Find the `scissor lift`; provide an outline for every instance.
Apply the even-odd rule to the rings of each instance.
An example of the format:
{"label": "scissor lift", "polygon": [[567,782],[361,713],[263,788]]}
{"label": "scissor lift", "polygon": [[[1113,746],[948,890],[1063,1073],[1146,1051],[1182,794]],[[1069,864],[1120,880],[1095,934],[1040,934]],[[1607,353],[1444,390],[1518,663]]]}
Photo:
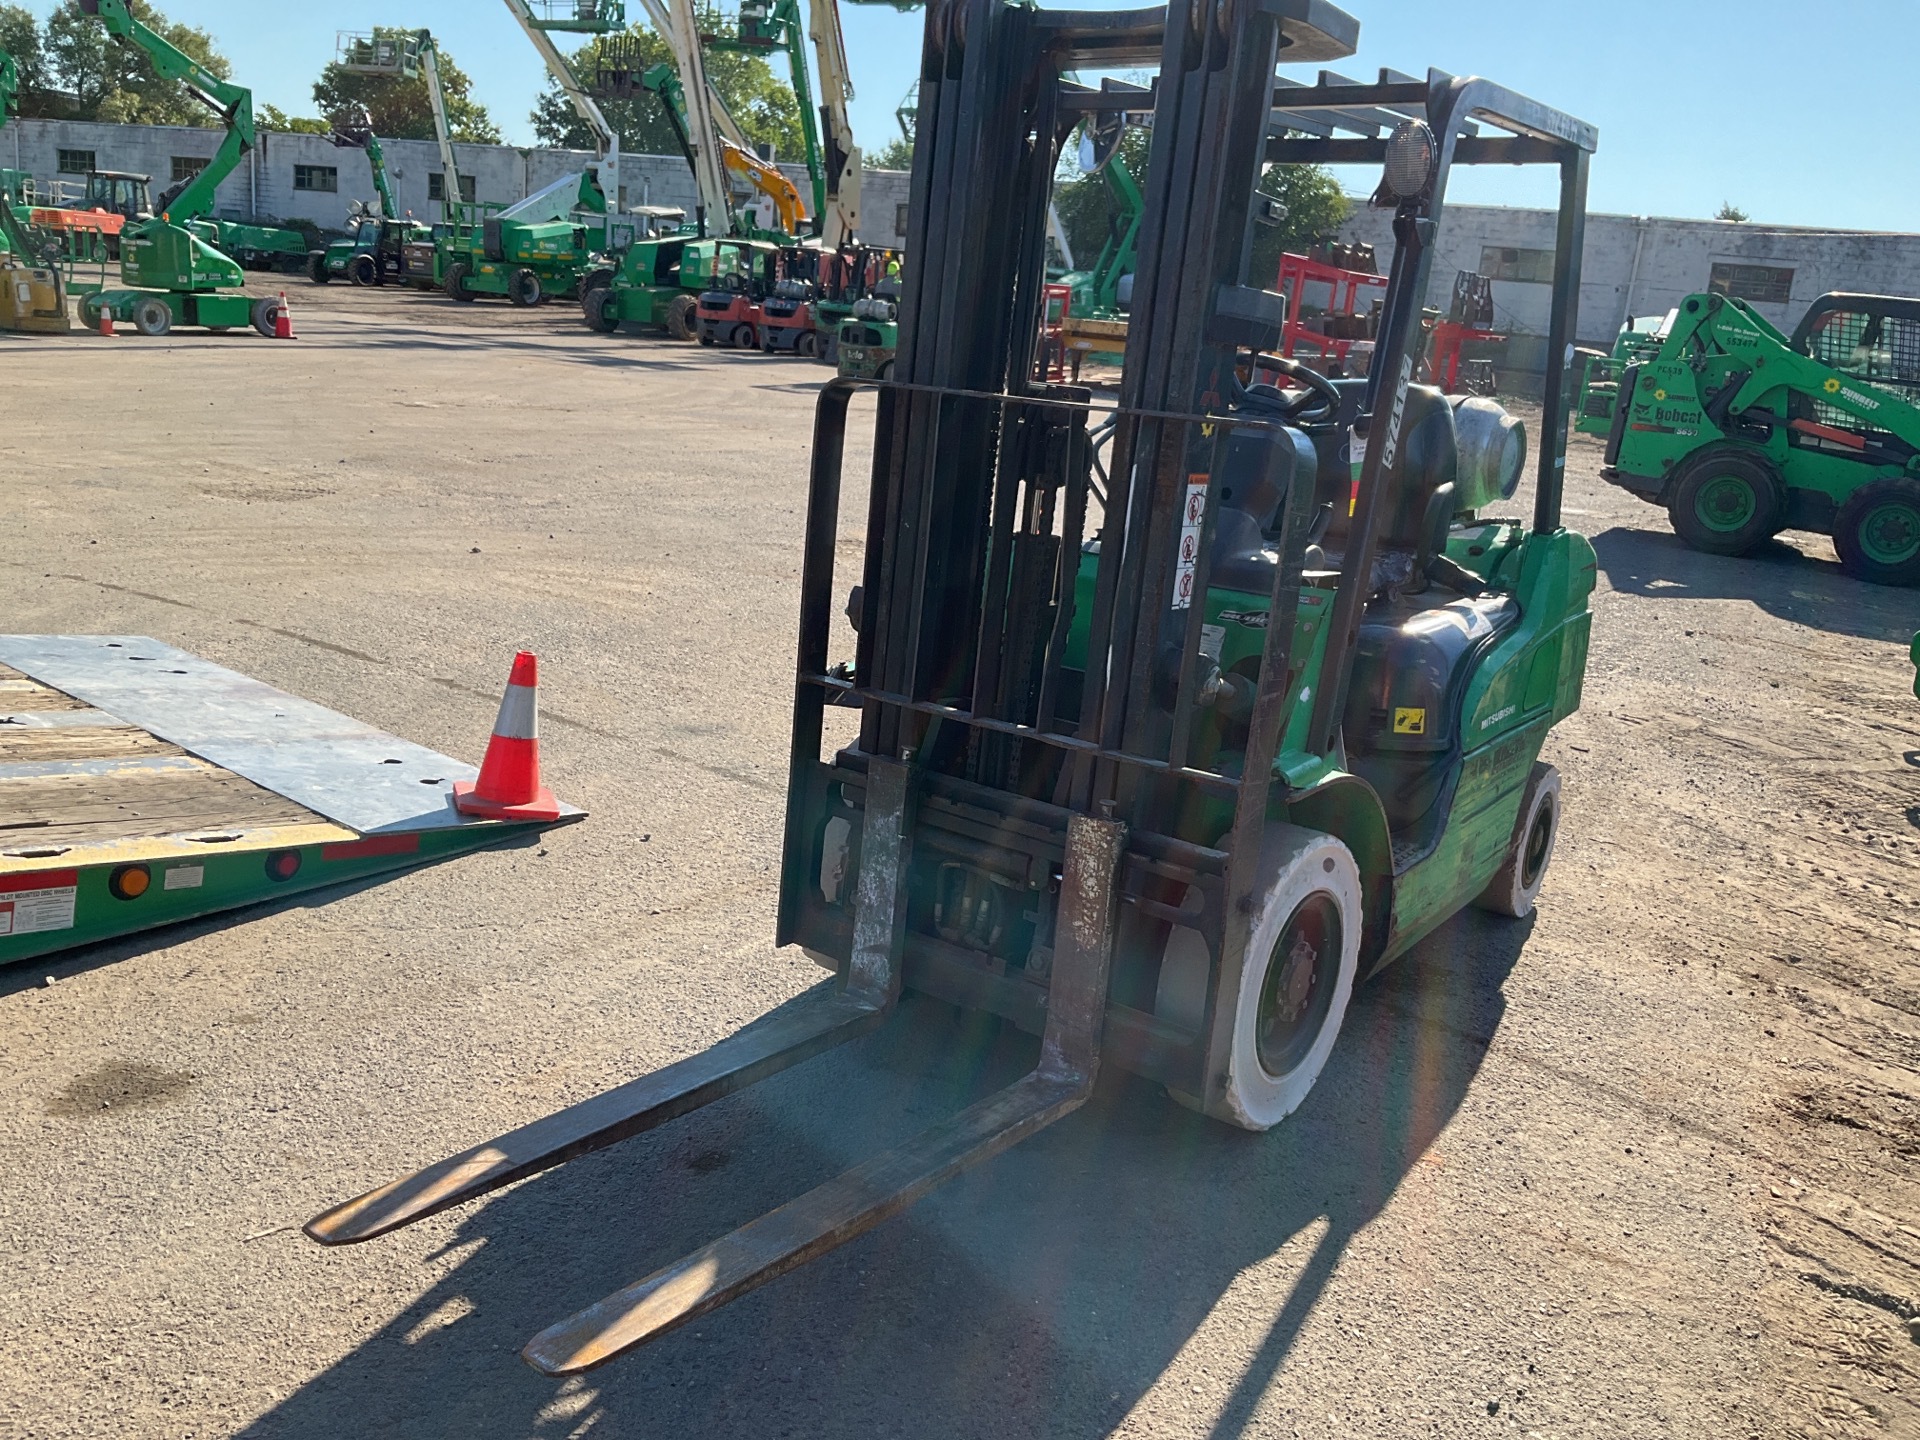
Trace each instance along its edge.
{"label": "scissor lift", "polygon": [[[476,769],[144,636],[0,635],[0,965],[333,885],[424,865],[537,832],[544,826],[473,820],[454,811],[453,782],[475,778]],[[569,806],[561,823],[583,814]]]}
{"label": "scissor lift", "polygon": [[[877,1026],[907,987],[1004,1018],[1041,1037],[1036,1068],[1015,1084],[539,1334],[523,1354],[549,1374],[586,1370],[710,1311],[895,1215],[953,1175],[1049,1125],[1085,1102],[1103,1058],[1156,1081],[1205,1114],[1260,1130],[1301,1103],[1332,1046],[1350,987],[1474,901],[1513,916],[1531,910],[1558,824],[1558,778],[1537,760],[1549,727],[1578,703],[1594,569],[1592,548],[1560,526],[1566,377],[1549,375],[1532,520],[1491,518],[1519,482],[1524,450],[1513,422],[1484,400],[1465,412],[1412,378],[1435,237],[1454,164],[1548,164],[1562,180],[1550,354],[1572,341],[1591,127],[1489,83],[1437,74],[1276,88],[1276,68],[1352,54],[1359,24],[1324,0],[1176,0],[1163,11],[1055,12],[993,0],[932,0],[927,11],[898,369],[880,389],[863,567],[836,574],[849,379],[828,382],[815,415],[777,940],[806,947],[837,979],[819,998],[698,1054],[337,1206],[306,1226],[322,1244],[360,1242],[681,1116]],[[1146,106],[1070,82],[1072,72],[1157,68],[1146,214],[1119,405],[1102,413],[1086,389],[1035,382],[1030,365],[1044,309],[1047,203],[1061,145],[1087,115]],[[1247,275],[1265,162],[1380,165],[1398,242],[1371,376],[1336,382],[1276,355],[1286,304]],[[853,664],[833,663],[834,617],[844,603],[858,633]],[[1113,433],[1104,494],[1094,485],[1094,436]],[[1356,424],[1371,431],[1356,491],[1348,441]],[[833,711],[857,723],[857,739],[827,743]],[[1248,383],[1276,365],[1296,388]]]}

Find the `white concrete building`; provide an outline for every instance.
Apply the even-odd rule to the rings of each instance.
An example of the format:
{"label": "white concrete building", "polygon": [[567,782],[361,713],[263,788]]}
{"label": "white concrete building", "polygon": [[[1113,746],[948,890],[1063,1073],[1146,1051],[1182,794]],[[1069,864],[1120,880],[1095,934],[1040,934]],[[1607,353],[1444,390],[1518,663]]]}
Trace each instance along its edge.
{"label": "white concrete building", "polygon": [[[12,120],[0,134],[0,164],[48,182],[80,183],[89,169],[118,170],[150,175],[155,195],[214,156],[224,132],[208,128],[134,126],[46,120]],[[374,201],[375,193],[367,157],[361,150],[336,148],[326,136],[261,132],[256,148],[218,190],[219,218],[312,222],[323,229],[343,229],[352,200]],[[459,144],[454,149],[464,182],[479,202],[511,203],[593,162],[589,152]],[[432,141],[382,139],[389,175],[402,211],[429,220],[439,219],[441,165],[437,145]],[[682,157],[625,155],[620,163],[622,205],[680,205],[692,214],[698,193],[691,173]],[[867,171],[863,178],[864,237],[881,244],[903,243],[909,178],[904,172]],[[781,165],[807,198],[811,194],[804,165]]]}
{"label": "white concrete building", "polygon": [[[1815,297],[1838,290],[1920,297],[1920,235],[1593,213],[1587,219],[1578,333],[1582,344],[1608,349],[1625,318],[1664,314],[1688,295],[1717,289],[1747,299],[1771,322],[1789,333]],[[1456,271],[1474,271],[1492,278],[1497,322],[1511,337],[1501,369],[1540,372],[1547,324],[1556,216],[1547,210],[1463,205],[1446,207],[1433,267],[1428,303],[1445,306]],[[1358,201],[1341,238],[1372,243],[1383,260],[1392,252],[1391,213]]]}

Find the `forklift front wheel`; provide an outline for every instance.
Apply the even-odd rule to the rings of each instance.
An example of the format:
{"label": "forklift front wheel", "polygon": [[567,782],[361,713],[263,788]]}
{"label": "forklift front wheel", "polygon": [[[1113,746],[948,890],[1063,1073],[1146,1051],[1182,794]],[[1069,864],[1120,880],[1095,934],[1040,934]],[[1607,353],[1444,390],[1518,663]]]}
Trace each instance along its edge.
{"label": "forklift front wheel", "polygon": [[1504,864],[1473,903],[1481,909],[1513,918],[1523,918],[1531,914],[1551,860],[1561,817],[1561,780],[1556,768],[1543,762],[1534,764]]}
{"label": "forklift front wheel", "polygon": [[[1178,1091],[1168,1092],[1180,1103],[1239,1128],[1258,1132],[1271,1128],[1299,1107],[1321,1073],[1337,1038],[1355,983],[1363,921],[1362,885],[1357,865],[1347,846],[1333,835],[1289,825],[1272,825],[1263,837],[1256,894],[1262,897],[1252,923],[1237,996],[1220,998],[1233,1006],[1233,1029],[1223,1093],[1205,1101]],[[1183,961],[1171,944],[1163,964],[1162,995],[1182,981],[1165,970]],[[1208,964],[1203,944],[1195,948],[1200,965]]]}
{"label": "forklift front wheel", "polygon": [[1844,570],[1858,578],[1881,585],[1920,586],[1920,483],[1908,477],[1893,477],[1869,483],[1857,489],[1839,509],[1833,539]]}
{"label": "forklift front wheel", "polygon": [[1669,519],[1676,533],[1689,547],[1711,554],[1738,556],[1748,554],[1783,528],[1785,513],[1783,489],[1775,469],[1764,457],[1738,446],[1712,446],[1687,461],[1677,477],[1669,506]]}
{"label": "forklift front wheel", "polygon": [[164,301],[154,298],[141,300],[134,308],[132,320],[136,330],[142,335],[152,337],[164,336],[170,332],[173,318],[171,310]]}
{"label": "forklift front wheel", "polygon": [[522,308],[530,308],[539,304],[543,297],[538,275],[531,268],[522,267],[512,272],[507,285],[507,295],[511,303]]}

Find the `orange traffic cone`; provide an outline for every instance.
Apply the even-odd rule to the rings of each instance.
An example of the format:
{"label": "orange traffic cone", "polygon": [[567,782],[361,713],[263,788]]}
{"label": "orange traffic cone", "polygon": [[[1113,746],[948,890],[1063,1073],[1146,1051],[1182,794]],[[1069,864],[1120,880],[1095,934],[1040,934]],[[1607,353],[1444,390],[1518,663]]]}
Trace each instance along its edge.
{"label": "orange traffic cone", "polygon": [[286,292],[282,291],[279,296],[280,303],[274,319],[274,338],[288,340],[295,338],[291,320],[290,308]]}
{"label": "orange traffic cone", "polygon": [[111,337],[115,336],[114,320],[111,310],[103,306],[99,314],[99,334],[106,337]]}
{"label": "orange traffic cone", "polygon": [[540,783],[537,732],[537,661],[533,652],[521,651],[514,658],[509,681],[477,781],[454,783],[454,803],[459,813],[495,819],[533,821],[558,819],[562,811],[554,795]]}

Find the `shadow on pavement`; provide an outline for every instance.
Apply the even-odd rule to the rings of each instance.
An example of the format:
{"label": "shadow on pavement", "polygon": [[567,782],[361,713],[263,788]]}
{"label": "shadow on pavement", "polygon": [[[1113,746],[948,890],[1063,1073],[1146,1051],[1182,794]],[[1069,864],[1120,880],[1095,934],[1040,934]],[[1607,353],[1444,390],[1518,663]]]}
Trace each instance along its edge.
{"label": "shadow on pavement", "polygon": [[[1377,1215],[1459,1108],[1506,1008],[1501,989],[1532,927],[1468,912],[1355,997],[1343,1037],[1307,1106],[1273,1133],[1255,1137],[1191,1115],[1141,1079],[1109,1070],[1089,1106],[856,1242],[601,1370],[564,1383],[537,1376],[516,1351],[535,1332],[1024,1073],[1037,1043],[990,1019],[913,997],[882,1031],[657,1131],[529,1181],[464,1214],[448,1247],[460,1263],[367,1342],[242,1432],[250,1440],[541,1437],[1076,1437],[1108,1434],[1177,1358],[1239,1275],[1311,1230],[1288,1294],[1210,1434],[1241,1437],[1353,1236]],[[347,1312],[363,1304],[365,1249],[304,1252],[315,1302]],[[315,1211],[389,1175],[353,1174],[311,1201]]]}
{"label": "shadow on pavement", "polygon": [[1807,554],[1776,538],[1747,557],[1720,557],[1692,550],[1671,532],[1614,527],[1592,539],[1602,569],[1614,590],[1657,599],[1729,599],[1749,601],[1776,618],[1825,631],[1868,639],[1910,642],[1917,625],[1913,591],[1870,584],[1847,575],[1836,560]]}

